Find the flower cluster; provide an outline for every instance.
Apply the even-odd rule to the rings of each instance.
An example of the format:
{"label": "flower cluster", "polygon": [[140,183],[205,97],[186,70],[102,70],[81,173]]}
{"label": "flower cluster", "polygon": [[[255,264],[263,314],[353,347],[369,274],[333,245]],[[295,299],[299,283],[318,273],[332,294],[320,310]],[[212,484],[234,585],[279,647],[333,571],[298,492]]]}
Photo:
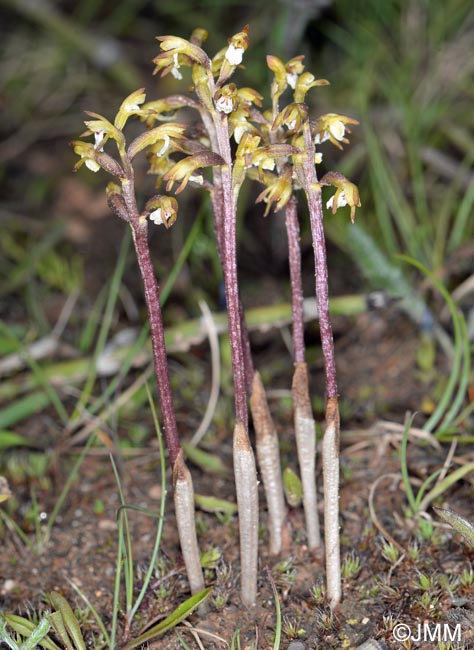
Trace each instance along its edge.
{"label": "flower cluster", "polygon": [[[179,194],[190,184],[210,191],[218,249],[223,269],[234,385],[236,423],[234,433],[234,456],[246,460],[234,462],[241,537],[242,601],[247,605],[255,605],[258,537],[258,494],[253,454],[248,437],[248,384],[257,385],[251,375],[250,345],[238,288],[236,244],[237,199],[246,178],[263,186],[255,202],[265,204],[264,215],[286,208],[286,221],[290,248],[299,249],[296,191],[302,190],[307,198],[315,258],[316,293],[326,373],[328,444],[323,445],[324,491],[332,515],[325,518],[327,543],[337,550],[331,557],[338,563],[338,423],[336,374],[329,311],[321,188],[331,186],[336,190],[326,204],[333,214],[340,208],[349,205],[351,221],[361,203],[357,187],[339,172],[326,172],[319,181],[316,167],[322,160],[321,146],[326,142],[340,149],[349,142],[350,127],[359,122],[347,116],[330,112],[310,120],[306,96],[311,89],[329,85],[306,70],[301,55],[284,62],[276,56],[268,55],[266,64],[273,74],[270,109],[263,109],[263,95],[250,87],[240,87],[231,79],[242,64],[249,42],[248,25],[229,38],[226,46],[210,58],[203,48],[208,33],[202,29],[194,30],[189,40],[172,35],[158,36],[160,52],[154,60],[154,74],[170,75],[179,82],[189,71],[194,95],[178,94],[149,102],[142,87],[125,98],[112,122],[98,113],[87,113],[86,130],[79,139],[71,143],[78,158],[74,170],[84,165],[93,172],[104,170],[114,178],[106,190],[108,205],[117,216],[130,223],[145,289],[166,440],[175,469],[182,459],[167,370],[166,354],[158,293],[147,241],[147,226],[149,222],[169,228],[177,219],[178,203],[175,197],[159,192],[147,200],[141,211],[137,208],[134,165],[136,156],[143,153],[147,156],[148,172],[156,178],[155,189]],[[202,590],[203,580],[196,540],[191,493],[189,519],[179,535],[192,590]],[[280,505],[275,506],[274,546],[279,549],[284,510],[282,489]],[[293,317],[296,321],[302,300],[301,282],[292,276]],[[140,119],[144,130],[129,143],[125,131],[129,118]],[[340,581],[337,577],[327,584],[331,606],[340,600]],[[276,476],[261,468],[265,488],[278,484]],[[261,403],[253,417],[258,442],[258,419],[269,409]],[[311,548],[318,545],[315,526],[311,523]],[[305,449],[314,443],[314,432],[309,428],[310,443],[300,443]],[[302,311],[300,346],[304,347]],[[332,452],[334,461],[330,469],[326,459]],[[293,273],[300,262],[292,258]],[[318,511],[307,502],[304,510]],[[272,497],[273,486],[266,495],[270,504]],[[263,424],[265,437],[272,427]],[[313,488],[306,482],[305,495]],[[275,462],[279,467],[277,442]],[[178,516],[179,497],[175,505]],[[286,95],[287,104],[280,106]]]}
{"label": "flower cluster", "polygon": [[[141,151],[146,150],[149,163],[149,173],[155,175],[157,188],[165,181],[168,192],[175,182],[179,182],[176,193],[181,192],[189,182],[212,191],[212,185],[199,171],[205,167],[223,165],[212,124],[217,114],[227,121],[228,134],[237,144],[233,175],[237,192],[246,176],[266,185],[256,200],[266,202],[265,216],[272,207],[277,211],[284,207],[295,190],[301,187],[302,168],[305,157],[309,155],[316,166],[321,163],[323,155],[319,148],[326,141],[339,148],[349,142],[350,126],[358,123],[356,119],[334,113],[327,113],[314,120],[309,120],[305,97],[310,89],[327,85],[327,79],[317,79],[304,69],[303,56],[293,57],[285,63],[276,56],[267,55],[267,64],[274,76],[271,85],[272,110],[262,111],[263,96],[252,88],[238,86],[228,80],[241,64],[249,42],[247,26],[227,40],[228,44],[211,59],[202,47],[207,37],[205,30],[195,29],[189,40],[174,36],[158,36],[161,52],[154,60],[156,73],[182,79],[183,68],[190,67],[196,98],[178,95],[145,103],[144,89],[138,89],[123,101],[113,123],[94,113],[90,113],[85,136],[94,135],[94,143],[78,140],[73,143],[75,153],[80,157],[75,169],[84,164],[94,172],[103,169],[114,176],[123,177],[126,166]],[[333,185],[337,191],[326,203],[333,213],[340,207],[350,205],[352,221],[360,201],[357,188],[340,174],[333,172],[326,175],[318,186]],[[148,129],[127,147],[123,130],[130,116],[138,116],[146,125]],[[193,109],[200,118],[195,128],[172,121],[181,109]],[[105,152],[104,147],[109,140],[116,141],[120,162]],[[303,126],[309,123],[312,136],[312,150],[308,152],[303,135]],[[288,89],[292,95],[291,101],[281,109],[280,100]]]}

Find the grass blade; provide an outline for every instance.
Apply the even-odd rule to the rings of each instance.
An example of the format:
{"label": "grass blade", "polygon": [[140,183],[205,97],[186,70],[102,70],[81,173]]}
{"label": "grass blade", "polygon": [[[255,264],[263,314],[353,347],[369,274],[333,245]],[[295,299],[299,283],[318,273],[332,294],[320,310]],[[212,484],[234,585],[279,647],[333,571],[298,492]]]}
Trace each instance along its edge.
{"label": "grass blade", "polygon": [[455,529],[465,540],[471,548],[474,548],[474,525],[469,521],[460,515],[451,510],[439,508],[434,506],[433,508],[437,514]]}
{"label": "grass blade", "polygon": [[447,476],[430,491],[424,498],[420,504],[419,510],[425,510],[432,501],[444,493],[450,487],[463,478],[465,475],[474,470],[474,461],[460,467]]}
{"label": "grass blade", "polygon": [[54,608],[59,612],[64,623],[65,628],[72,638],[75,650],[86,650],[85,644],[81,633],[78,621],[72,609],[66,599],[60,594],[56,592],[52,592],[49,597]]}
{"label": "grass blade", "polygon": [[154,638],[163,634],[176,626],[192,614],[193,611],[206,600],[210,592],[210,588],[207,588],[202,591],[190,597],[176,609],[173,613],[158,624],[154,626],[149,630],[127,644],[122,650],[131,650]]}
{"label": "grass blade", "polygon": [[[440,421],[448,405],[451,401],[457,382],[461,380],[461,385],[464,380],[461,374],[461,364],[465,346],[461,321],[462,317],[449,293],[442,283],[422,264],[416,260],[405,255],[398,255],[398,259],[404,261],[418,269],[425,275],[441,294],[444,299],[449,310],[452,318],[454,330],[454,356],[452,368],[446,388],[436,408],[424,426],[424,430],[431,432]],[[454,418],[453,408],[448,411],[450,418]],[[457,403],[459,399],[455,400],[456,408],[458,408]]]}
{"label": "grass blade", "polygon": [[[29,637],[36,627],[32,621],[17,615],[11,614],[5,614],[4,619],[13,630],[24,637]],[[39,644],[46,650],[60,650],[60,647],[56,644],[48,637],[43,637]]]}

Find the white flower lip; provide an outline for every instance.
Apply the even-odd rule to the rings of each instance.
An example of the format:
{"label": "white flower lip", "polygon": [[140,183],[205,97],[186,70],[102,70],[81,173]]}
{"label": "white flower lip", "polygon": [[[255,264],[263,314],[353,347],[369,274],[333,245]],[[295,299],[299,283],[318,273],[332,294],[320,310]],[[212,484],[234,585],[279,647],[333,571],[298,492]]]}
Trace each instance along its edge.
{"label": "white flower lip", "polygon": [[99,146],[103,140],[105,135],[105,131],[98,131],[94,133],[95,142],[94,147],[95,149],[100,151],[104,151],[103,146]]}
{"label": "white flower lip", "polygon": [[164,143],[161,149],[160,150],[157,154],[158,156],[162,156],[167,150],[169,147],[170,142],[170,138],[169,136],[165,134],[163,139],[164,141]]}
{"label": "white flower lip", "polygon": [[174,64],[172,70],[171,68],[171,73],[174,78],[180,81],[183,77],[179,70],[180,67],[178,59],[178,55],[176,52],[173,56],[173,58]]}
{"label": "white flower lip", "polygon": [[239,144],[243,135],[249,129],[244,124],[240,124],[235,127],[233,135],[236,143]]}
{"label": "white flower lip", "polygon": [[317,133],[314,140],[315,144],[320,144],[326,141],[330,138],[330,135],[328,131],[322,131],[324,132]]}
{"label": "white flower lip", "polygon": [[194,174],[196,175],[191,175],[188,180],[197,184],[202,185],[204,181],[204,180],[203,176],[199,174]]}
{"label": "white flower lip", "polygon": [[100,169],[100,165],[95,161],[91,159],[86,159],[86,160],[85,164],[88,169],[94,172],[98,172]]}
{"label": "white flower lip", "polygon": [[149,214],[149,219],[157,225],[161,225],[163,224],[162,213],[162,208],[158,208]]}
{"label": "white flower lip", "polygon": [[268,170],[273,171],[275,168],[275,160],[269,157],[263,160],[263,162],[257,162],[252,166],[259,167],[264,170]]}
{"label": "white flower lip", "polygon": [[232,42],[227,49],[225,55],[225,59],[232,65],[238,65],[242,62],[244,50],[243,48],[236,47]]}
{"label": "white flower lip", "polygon": [[220,96],[216,101],[216,106],[217,110],[226,114],[232,113],[233,109],[233,102],[231,98],[230,97]]}
{"label": "white flower lip", "polygon": [[287,73],[286,75],[286,79],[288,84],[292,89],[296,89],[296,84],[298,77],[297,73]]}
{"label": "white flower lip", "polygon": [[330,124],[329,129],[330,132],[336,140],[340,141],[344,138],[345,132],[345,126],[343,122],[339,120],[335,120]]}
{"label": "white flower lip", "polygon": [[[341,192],[341,193],[338,198],[336,210],[340,207],[343,207],[347,205],[347,201],[344,192]],[[327,209],[333,209],[334,199],[335,194],[327,201],[326,205]]]}

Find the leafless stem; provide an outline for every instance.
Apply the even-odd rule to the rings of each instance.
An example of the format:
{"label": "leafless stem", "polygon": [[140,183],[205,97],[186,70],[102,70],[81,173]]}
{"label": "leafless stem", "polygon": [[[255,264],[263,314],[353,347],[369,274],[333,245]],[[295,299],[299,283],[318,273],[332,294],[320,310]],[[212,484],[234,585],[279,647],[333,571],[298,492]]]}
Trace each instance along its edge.
{"label": "leafless stem", "polygon": [[147,220],[139,218],[136,222],[131,224],[136,252],[144,287],[145,299],[147,305],[156,377],[159,391],[166,443],[169,450],[171,462],[173,466],[181,449],[178,434],[170,383],[164,337],[164,331],[159,298],[159,290],[152,263],[147,240]]}
{"label": "leafless stem", "polygon": [[308,545],[310,549],[315,549],[321,546],[321,541],[317,503],[317,497],[315,473],[316,447],[316,437],[315,422],[313,417],[309,395],[308,377],[307,366],[305,362],[295,363],[292,387],[292,392],[294,408],[294,421],[297,450],[303,490],[303,502],[306,522]]}
{"label": "leafless stem", "polygon": [[250,406],[256,434],[256,445],[257,457],[262,477],[268,508],[270,539],[270,552],[276,555],[281,551],[283,526],[286,515],[284,500],[278,438],[268,406],[263,385],[259,373],[255,371],[250,402]]}
{"label": "leafless stem", "polygon": [[296,198],[292,197],[286,206],[285,218],[288,241],[291,289],[292,297],[292,316],[293,342],[295,369],[292,385],[295,435],[303,490],[303,498],[309,549],[319,548],[321,542],[317,504],[316,479],[315,475],[316,453],[316,432],[309,394],[308,373],[305,356],[303,302],[303,295],[301,269],[300,232],[297,213],[297,203]]}
{"label": "leafless stem", "polygon": [[233,455],[239,518],[241,569],[241,598],[244,605],[250,607],[255,605],[257,588],[258,536],[258,493],[255,460],[246,429],[238,419],[234,431]]}
{"label": "leafless stem", "polygon": [[340,535],[339,537],[339,421],[337,387],[334,345],[329,310],[328,272],[323,219],[321,191],[317,185],[317,177],[314,162],[314,146],[308,120],[303,123],[304,142],[306,154],[304,158],[304,188],[307,199],[310,217],[315,263],[315,285],[319,316],[321,342],[324,359],[326,386],[326,429],[324,433],[322,455],[323,463],[324,503],[324,522],[326,553],[327,593],[332,608],[336,607],[341,599]]}
{"label": "leafless stem", "polygon": [[191,475],[183,459],[183,452],[180,450],[173,469],[174,491],[174,501],[178,531],[181,549],[192,594],[200,592],[204,589],[204,580],[201,565],[195,525],[195,514],[193,485]]}

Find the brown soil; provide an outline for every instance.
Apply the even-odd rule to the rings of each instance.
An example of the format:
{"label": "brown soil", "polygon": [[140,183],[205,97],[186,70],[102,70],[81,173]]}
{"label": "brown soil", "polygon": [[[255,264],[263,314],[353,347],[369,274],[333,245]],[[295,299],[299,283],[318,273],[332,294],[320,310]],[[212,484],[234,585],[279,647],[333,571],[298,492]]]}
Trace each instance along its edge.
{"label": "brown soil", "polygon": [[[282,649],[296,637],[308,648],[355,648],[367,639],[374,639],[372,648],[400,648],[391,633],[389,621],[408,623],[416,636],[416,626],[424,621],[453,624],[453,612],[462,619],[465,647],[469,647],[469,606],[473,587],[442,588],[447,581],[470,567],[473,554],[452,532],[436,528],[430,540],[419,541],[420,553],[416,560],[410,558],[408,547],[420,536],[413,519],[404,517],[406,502],[401,481],[398,454],[400,435],[389,425],[368,426],[380,416],[397,412],[399,424],[406,409],[417,408],[430,387],[414,380],[417,333],[392,307],[383,312],[368,312],[354,321],[336,320],[341,395],[353,422],[362,421],[363,426],[348,428],[343,419],[342,446],[341,530],[343,559],[354,552],[360,559],[360,573],[344,581],[344,603],[333,616],[322,598],[318,601],[310,591],[325,581],[323,556],[311,554],[306,547],[302,509],[289,510],[287,522],[292,544],[283,558],[269,557],[266,533],[261,534],[258,607],[248,612],[240,604],[237,518],[220,523],[214,514],[197,513],[201,548],[218,548],[221,558],[206,572],[207,582],[213,587],[209,612],[202,617],[194,613],[186,623],[148,646],[168,650],[182,648],[179,637],[183,637],[190,648],[199,648],[193,634],[198,634],[204,648],[225,648],[239,628],[241,648],[272,648],[276,623],[275,608],[267,567],[271,570],[280,598],[283,617]],[[56,589],[84,612],[84,604],[69,584],[74,583],[92,602],[107,626],[110,622],[117,549],[117,489],[108,457],[97,449],[84,460],[79,477],[61,511],[48,542],[33,552],[11,531],[4,530],[0,569],[2,610],[24,614],[44,608],[44,595]],[[176,537],[172,499],[168,498],[164,531],[157,570],[132,630],[132,636],[151,623],[171,613],[189,594]],[[114,453],[120,471],[127,503],[157,513],[161,496],[158,447],[152,440],[148,447],[135,450],[133,455]],[[216,478],[192,466],[195,492],[235,500],[231,469],[231,446],[223,431],[210,438],[209,450],[219,454],[229,469],[225,476]],[[61,452],[53,451],[48,484],[36,490],[41,512],[50,513],[70,467],[74,451],[62,443]],[[150,556],[156,519],[130,510],[134,557],[144,573]],[[409,461],[410,475],[420,482],[443,464],[447,451],[418,442],[410,446]],[[378,478],[373,504],[378,523],[400,546],[405,556],[393,566],[381,554],[385,542],[369,511],[369,492]],[[448,499],[454,510],[470,516],[472,484],[464,482],[455,484]],[[291,412],[280,409],[286,421],[279,420],[285,464],[296,465],[289,424]],[[423,590],[416,586],[419,572],[440,578],[432,590],[433,607],[422,603]],[[89,646],[94,647],[97,629],[90,615],[81,623]],[[30,499],[26,486],[11,485],[22,510]],[[266,517],[263,493],[260,502],[263,525]],[[320,383],[319,371],[315,362],[314,384]],[[431,643],[405,647],[435,648]]]}

